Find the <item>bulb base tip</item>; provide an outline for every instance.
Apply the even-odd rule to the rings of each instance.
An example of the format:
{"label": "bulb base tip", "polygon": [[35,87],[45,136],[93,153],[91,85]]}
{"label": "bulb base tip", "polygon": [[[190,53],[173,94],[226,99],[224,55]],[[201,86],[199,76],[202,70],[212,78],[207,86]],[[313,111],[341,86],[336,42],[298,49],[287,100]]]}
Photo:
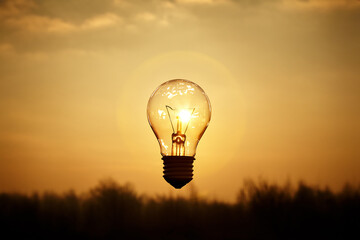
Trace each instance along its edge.
{"label": "bulb base tip", "polygon": [[193,174],[193,162],[196,158],[189,156],[163,156],[162,158],[164,165],[163,178],[171,185],[176,189],[180,189],[192,180]]}

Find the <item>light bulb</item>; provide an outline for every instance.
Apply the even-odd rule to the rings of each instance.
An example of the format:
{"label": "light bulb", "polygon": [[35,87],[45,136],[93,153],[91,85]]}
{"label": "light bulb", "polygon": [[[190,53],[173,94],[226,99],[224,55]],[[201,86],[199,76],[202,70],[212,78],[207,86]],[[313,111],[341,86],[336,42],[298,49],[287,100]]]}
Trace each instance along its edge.
{"label": "light bulb", "polygon": [[161,84],[152,94],[148,102],[147,109],[147,115],[149,123],[160,145],[160,150],[164,164],[164,179],[174,187],[179,189],[192,180],[193,172],[193,162],[195,159],[196,149],[200,139],[204,133],[207,127],[211,117],[211,106],[208,98],[203,89],[196,84],[190,81],[182,79],[174,79]]}

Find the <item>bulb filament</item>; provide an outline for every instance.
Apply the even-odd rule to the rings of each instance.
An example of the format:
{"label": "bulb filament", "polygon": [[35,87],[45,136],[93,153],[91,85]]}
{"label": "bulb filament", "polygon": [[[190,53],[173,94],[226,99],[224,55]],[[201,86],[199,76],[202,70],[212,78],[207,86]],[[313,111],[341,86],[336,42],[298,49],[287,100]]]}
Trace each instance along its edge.
{"label": "bulb filament", "polygon": [[[172,136],[172,156],[184,156],[185,154],[185,146],[186,136],[185,134],[188,128],[190,120],[195,109],[195,108],[191,109],[193,111],[189,111],[190,109],[185,109],[181,110],[178,112],[174,109],[169,106],[166,106],[166,107],[169,117],[173,131]],[[176,133],[174,128],[172,119],[170,114],[169,109],[176,113],[176,118]]]}

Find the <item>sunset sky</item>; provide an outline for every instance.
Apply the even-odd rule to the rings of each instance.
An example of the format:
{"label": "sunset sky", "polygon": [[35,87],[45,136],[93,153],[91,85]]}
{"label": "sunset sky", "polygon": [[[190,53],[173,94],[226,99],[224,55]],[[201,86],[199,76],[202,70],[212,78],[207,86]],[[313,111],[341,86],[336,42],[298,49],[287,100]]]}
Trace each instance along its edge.
{"label": "sunset sky", "polygon": [[[94,186],[101,179],[112,178],[120,183],[131,182],[139,192],[149,194],[187,193],[194,186],[201,196],[232,201],[246,179],[263,179],[276,183],[304,181],[312,185],[328,186],[338,191],[345,182],[360,184],[360,0],[149,0],[77,0],[71,1],[49,0],[0,0],[0,191],[14,191],[27,192],[48,190],[61,192],[70,189],[82,192]],[[177,78],[188,79],[198,84],[205,90],[212,104],[212,120],[197,149],[193,182],[181,190],[174,190],[163,178],[160,148],[146,118],[147,101],[155,88],[165,81]]]}

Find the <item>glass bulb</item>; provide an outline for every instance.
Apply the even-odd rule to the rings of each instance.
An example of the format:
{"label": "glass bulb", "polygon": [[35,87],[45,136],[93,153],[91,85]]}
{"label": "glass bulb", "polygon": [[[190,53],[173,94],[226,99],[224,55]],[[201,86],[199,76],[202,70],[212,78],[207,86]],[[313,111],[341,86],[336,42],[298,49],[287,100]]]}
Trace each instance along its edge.
{"label": "glass bulb", "polygon": [[195,156],[196,152],[196,148],[200,139],[205,131],[211,118],[211,108],[209,100],[203,89],[196,84],[190,81],[182,79],[176,79],[165,82],[154,91],[149,100],[147,108],[147,114],[149,123],[157,138],[160,146],[162,156]]}
{"label": "glass bulb", "polygon": [[164,161],[164,165],[181,161],[193,161],[196,153],[196,149],[199,142],[207,127],[211,117],[211,106],[208,98],[203,89],[196,84],[190,81],[182,79],[174,79],[166,82],[159,86],[152,94],[149,100],[147,108],[147,114],[149,123],[158,140],[160,147],[160,151]]}

